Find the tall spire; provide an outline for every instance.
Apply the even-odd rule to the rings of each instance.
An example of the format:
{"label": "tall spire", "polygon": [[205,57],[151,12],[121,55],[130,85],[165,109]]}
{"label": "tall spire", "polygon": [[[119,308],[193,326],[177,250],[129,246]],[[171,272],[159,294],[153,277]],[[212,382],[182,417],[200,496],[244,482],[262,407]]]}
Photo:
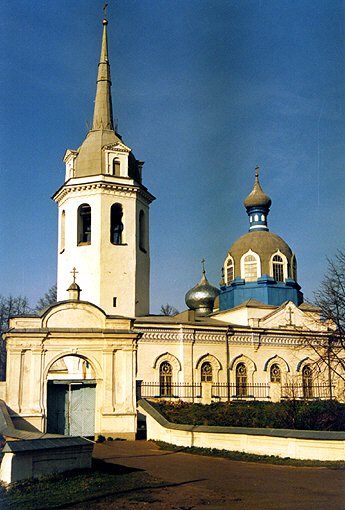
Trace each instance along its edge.
{"label": "tall spire", "polygon": [[100,56],[100,60],[98,66],[97,86],[96,93],[94,112],[92,128],[94,130],[114,130],[111,93],[111,83],[110,66],[108,56],[107,29],[108,21],[105,14],[103,21],[103,31],[102,44]]}

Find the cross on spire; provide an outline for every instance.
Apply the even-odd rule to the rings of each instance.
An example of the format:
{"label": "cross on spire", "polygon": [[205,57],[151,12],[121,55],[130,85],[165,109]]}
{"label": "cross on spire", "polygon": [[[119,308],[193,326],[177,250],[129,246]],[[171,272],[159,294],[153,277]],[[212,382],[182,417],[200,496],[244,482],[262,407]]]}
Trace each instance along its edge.
{"label": "cross on spire", "polygon": [[205,265],[205,260],[204,257],[201,261],[202,265],[202,272],[205,276],[205,268],[204,263]]}
{"label": "cross on spire", "polygon": [[73,276],[73,283],[76,283],[76,274],[78,274],[78,272],[75,267],[74,267],[71,272],[71,273]]}
{"label": "cross on spire", "polygon": [[108,5],[105,1],[103,9],[104,13],[104,19],[106,19],[106,10],[108,6]]}

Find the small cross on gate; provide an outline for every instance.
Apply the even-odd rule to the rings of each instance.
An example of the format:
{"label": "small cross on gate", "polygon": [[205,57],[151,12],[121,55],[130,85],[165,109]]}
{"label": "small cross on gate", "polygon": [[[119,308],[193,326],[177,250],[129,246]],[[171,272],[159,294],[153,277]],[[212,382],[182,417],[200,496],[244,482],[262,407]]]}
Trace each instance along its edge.
{"label": "small cross on gate", "polygon": [[78,272],[75,267],[74,267],[71,272],[71,273],[73,276],[73,283],[77,282],[76,281],[76,274],[78,274]]}

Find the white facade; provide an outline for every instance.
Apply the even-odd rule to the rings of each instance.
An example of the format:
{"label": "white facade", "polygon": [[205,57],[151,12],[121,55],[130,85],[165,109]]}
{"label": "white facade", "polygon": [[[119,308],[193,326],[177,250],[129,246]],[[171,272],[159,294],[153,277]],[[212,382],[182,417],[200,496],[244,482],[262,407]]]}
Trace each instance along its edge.
{"label": "white facade", "polygon": [[[131,317],[149,314],[149,289],[150,267],[149,244],[149,204],[154,198],[143,186],[128,176],[128,155],[130,150],[124,146],[110,150],[102,150],[105,161],[119,161],[120,175],[103,174],[87,177],[69,178],[61,189],[53,196],[59,208],[58,289],[58,300],[67,299],[67,290],[71,280],[71,271],[75,267],[78,273],[77,280],[83,292],[83,299],[99,306],[111,315],[119,315]],[[121,231],[117,234],[120,238],[114,242],[112,230],[112,206],[121,208]],[[90,207],[90,227],[84,239],[81,225],[80,208],[85,205]],[[66,174],[73,175],[73,164],[71,168],[71,155],[67,153]],[[107,163],[107,169],[115,167],[112,163]]]}

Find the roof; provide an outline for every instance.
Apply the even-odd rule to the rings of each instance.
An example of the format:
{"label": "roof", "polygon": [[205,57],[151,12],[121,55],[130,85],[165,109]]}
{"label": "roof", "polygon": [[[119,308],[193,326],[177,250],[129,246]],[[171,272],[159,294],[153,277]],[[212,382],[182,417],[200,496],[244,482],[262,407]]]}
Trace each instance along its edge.
{"label": "roof", "polygon": [[92,445],[92,442],[84,438],[80,437],[56,437],[58,438],[35,439],[20,441],[15,440],[11,441],[7,441],[5,445],[2,450],[5,453],[11,452],[15,453],[33,451],[53,449],[65,447],[72,447],[86,445]]}

